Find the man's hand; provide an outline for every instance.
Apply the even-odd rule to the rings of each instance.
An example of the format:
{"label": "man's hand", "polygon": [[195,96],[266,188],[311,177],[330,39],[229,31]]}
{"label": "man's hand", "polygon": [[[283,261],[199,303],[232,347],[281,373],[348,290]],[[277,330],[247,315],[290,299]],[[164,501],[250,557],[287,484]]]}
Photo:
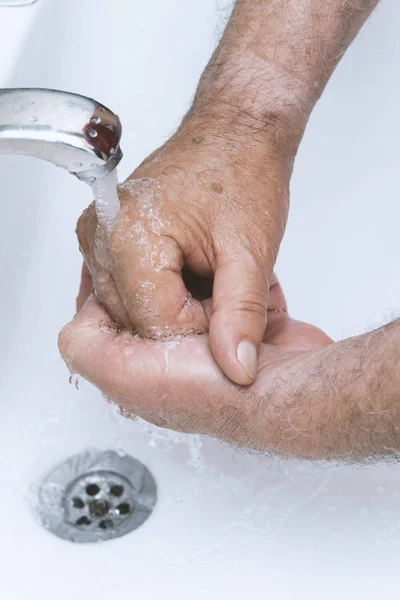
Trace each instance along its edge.
{"label": "man's hand", "polygon": [[[110,242],[106,259],[98,244],[96,211],[93,205],[81,216],[77,230],[81,249],[90,268],[97,297],[117,323],[134,329],[144,337],[160,338],[187,332],[208,332],[212,353],[223,371],[238,384],[250,384],[257,372],[257,353],[265,331],[268,290],[272,280],[272,271],[286,222],[292,156],[278,148],[275,138],[276,131],[257,131],[257,124],[252,122],[228,129],[212,120],[193,118],[186,122],[175,136],[146,160],[120,188],[121,212]],[[210,323],[202,300],[212,295],[213,313]]]}
{"label": "man's hand", "polygon": [[270,291],[267,329],[260,349],[258,377],[250,388],[233,385],[223,374],[214,361],[209,348],[207,335],[190,335],[163,342],[142,339],[128,330],[117,327],[93,296],[71,323],[60,333],[60,349],[71,371],[79,373],[98,387],[128,413],[140,416],[157,425],[185,432],[211,435],[235,444],[284,455],[312,459],[357,460],[372,456],[397,455],[400,451],[400,320],[379,330],[335,344],[319,329],[293,320],[288,316],[284,299],[278,283]]}

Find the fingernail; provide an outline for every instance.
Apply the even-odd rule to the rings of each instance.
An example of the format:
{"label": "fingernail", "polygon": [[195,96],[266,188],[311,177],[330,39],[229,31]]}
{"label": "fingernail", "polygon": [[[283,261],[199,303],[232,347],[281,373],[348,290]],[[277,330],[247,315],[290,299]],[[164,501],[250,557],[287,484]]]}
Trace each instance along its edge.
{"label": "fingernail", "polygon": [[251,379],[255,379],[257,371],[257,350],[255,346],[250,342],[246,341],[242,341],[238,344],[237,351],[237,358],[239,362],[245,370],[250,378]]}

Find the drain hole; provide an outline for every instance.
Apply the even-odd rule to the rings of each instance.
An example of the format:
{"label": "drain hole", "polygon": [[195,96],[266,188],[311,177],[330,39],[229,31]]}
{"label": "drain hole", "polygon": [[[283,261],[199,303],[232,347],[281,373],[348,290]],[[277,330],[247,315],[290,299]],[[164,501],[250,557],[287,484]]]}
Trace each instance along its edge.
{"label": "drain hole", "polygon": [[109,511],[109,505],[107,501],[103,500],[98,500],[90,503],[90,512],[92,516],[97,517],[103,517],[107,515]]}
{"label": "drain hole", "polygon": [[91,521],[85,516],[83,516],[76,521],[76,525],[80,526],[85,525],[90,525],[91,523]]}
{"label": "drain hole", "polygon": [[121,485],[113,485],[110,489],[110,491],[113,496],[120,497],[123,495],[124,491],[124,487]]}
{"label": "drain hole", "polygon": [[110,519],[106,519],[108,520],[104,520],[99,523],[99,527],[104,530],[109,529],[114,527],[114,524],[112,520]]}
{"label": "drain hole", "polygon": [[90,496],[96,496],[100,491],[100,489],[98,485],[94,484],[89,484],[86,488],[86,493]]}
{"label": "drain hole", "polygon": [[117,506],[117,510],[120,515],[125,515],[129,514],[130,510],[130,505],[127,503],[122,503]]}
{"label": "drain hole", "polygon": [[82,499],[78,497],[74,497],[72,501],[74,507],[78,509],[80,509],[84,508],[85,504],[82,500]]}

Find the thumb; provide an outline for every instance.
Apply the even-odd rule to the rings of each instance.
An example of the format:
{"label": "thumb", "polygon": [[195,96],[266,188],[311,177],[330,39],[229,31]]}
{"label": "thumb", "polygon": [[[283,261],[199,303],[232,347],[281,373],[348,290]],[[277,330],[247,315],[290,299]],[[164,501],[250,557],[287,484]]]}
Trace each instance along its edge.
{"label": "thumb", "polygon": [[210,323],[210,345],[215,359],[223,371],[233,382],[243,385],[250,385],[255,378],[257,371],[257,353],[265,332],[267,311],[267,300],[269,285],[266,265],[261,260],[257,260],[247,252],[238,257],[232,258],[228,256],[219,261],[215,273],[213,292],[213,312]]}

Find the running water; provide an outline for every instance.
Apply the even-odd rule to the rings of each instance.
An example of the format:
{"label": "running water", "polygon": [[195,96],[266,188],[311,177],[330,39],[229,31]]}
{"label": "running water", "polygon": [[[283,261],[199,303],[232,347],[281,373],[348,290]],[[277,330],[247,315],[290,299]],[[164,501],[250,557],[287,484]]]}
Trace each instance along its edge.
{"label": "running water", "polygon": [[90,183],[93,191],[97,217],[97,227],[95,237],[95,251],[98,259],[105,269],[109,263],[109,244],[111,236],[117,220],[120,209],[120,205],[117,188],[118,184],[118,178],[117,169],[115,169],[104,177],[97,179]]}
{"label": "running water", "polygon": [[99,222],[99,224],[105,227],[107,233],[110,234],[114,226],[120,210],[120,204],[117,191],[118,179],[117,169],[115,169],[106,176],[95,180],[92,184],[93,193]]}

